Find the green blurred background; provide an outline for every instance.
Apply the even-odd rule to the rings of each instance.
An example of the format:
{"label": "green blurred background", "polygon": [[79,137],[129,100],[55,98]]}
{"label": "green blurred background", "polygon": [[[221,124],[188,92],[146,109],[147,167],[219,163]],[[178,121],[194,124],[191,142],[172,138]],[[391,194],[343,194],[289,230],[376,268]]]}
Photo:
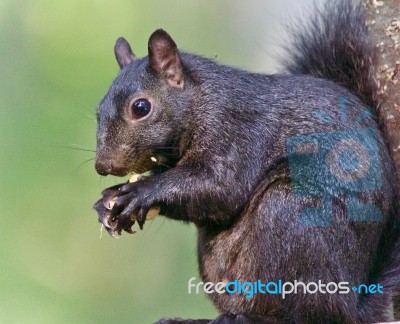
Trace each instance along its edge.
{"label": "green blurred background", "polygon": [[194,276],[198,278],[196,254],[196,231],[194,227],[167,220],[161,217],[146,225],[144,230],[132,236],[124,235],[119,239],[113,239],[105,233],[100,238],[100,226],[92,206],[104,188],[125,180],[111,177],[100,177],[94,172],[93,152],[66,149],[65,145],[95,150],[95,107],[118,72],[113,52],[114,41],[120,36],[128,38],[137,56],[146,55],[147,39],[153,30],[162,27],[171,34],[180,48],[211,57],[216,57],[218,61],[254,71],[275,72],[277,67],[274,57],[279,56],[279,44],[283,42],[282,26],[286,21],[285,15],[297,2],[255,1],[210,0],[196,1],[100,1],[0,0],[0,149],[0,200],[2,223],[0,254],[0,323],[109,323],[151,323],[162,317],[205,318],[217,316],[217,312],[205,296],[187,294],[187,281]]}

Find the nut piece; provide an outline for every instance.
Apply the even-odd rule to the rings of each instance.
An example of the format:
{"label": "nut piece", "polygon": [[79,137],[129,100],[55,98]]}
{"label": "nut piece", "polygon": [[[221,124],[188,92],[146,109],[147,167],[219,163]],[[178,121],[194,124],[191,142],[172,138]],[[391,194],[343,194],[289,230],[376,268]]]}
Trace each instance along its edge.
{"label": "nut piece", "polygon": [[[154,218],[160,214],[160,208],[158,207],[151,207],[148,212],[146,216],[146,221],[154,219]],[[136,220],[136,215],[134,214],[131,215],[131,220],[134,221]]]}
{"label": "nut piece", "polygon": [[128,181],[129,183],[133,183],[138,181],[141,180],[142,176],[139,175],[141,174],[135,174],[131,176]]}

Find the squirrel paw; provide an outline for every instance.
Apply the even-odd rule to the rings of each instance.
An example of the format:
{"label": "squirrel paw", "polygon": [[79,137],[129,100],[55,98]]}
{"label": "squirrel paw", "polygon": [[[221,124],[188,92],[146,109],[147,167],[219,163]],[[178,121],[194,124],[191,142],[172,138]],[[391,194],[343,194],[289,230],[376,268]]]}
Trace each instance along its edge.
{"label": "squirrel paw", "polygon": [[102,223],[107,231],[111,236],[116,237],[116,233],[121,236],[122,230],[128,233],[132,234],[136,233],[130,228],[134,225],[135,221],[128,218],[117,218],[112,215],[112,209],[115,203],[118,194],[120,193],[119,188],[125,184],[120,184],[107,189],[102,192],[103,197],[95,203],[94,208],[98,214],[98,219],[100,223]]}
{"label": "squirrel paw", "polygon": [[160,212],[160,207],[154,204],[154,199],[150,198],[153,196],[151,190],[146,190],[143,179],[136,175],[131,177],[128,183],[121,184],[105,189],[102,193],[103,197],[94,206],[99,216],[99,222],[103,224],[109,233],[114,237],[116,232],[120,235],[123,231],[133,234],[131,227],[137,222],[141,230],[145,221],[154,219]]}
{"label": "squirrel paw", "polygon": [[116,220],[120,223],[123,224],[136,221],[141,229],[143,229],[143,226],[146,220],[147,215],[152,206],[149,203],[148,196],[146,199],[142,199],[143,195],[139,195],[138,185],[134,183],[129,183],[120,187],[118,191],[118,197],[115,202],[111,210],[111,214],[112,220]]}

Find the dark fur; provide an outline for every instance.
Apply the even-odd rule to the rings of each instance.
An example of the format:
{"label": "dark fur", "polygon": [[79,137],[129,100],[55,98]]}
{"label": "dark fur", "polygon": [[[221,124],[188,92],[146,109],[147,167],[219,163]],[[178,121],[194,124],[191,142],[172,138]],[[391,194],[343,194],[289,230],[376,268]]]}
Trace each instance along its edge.
{"label": "dark fur", "polygon": [[[371,69],[372,53],[367,44],[367,35],[360,7],[349,5],[350,1],[334,2],[296,39],[288,68],[292,75],[266,75],[250,73],[222,65],[196,55],[181,52],[176,56],[175,43],[159,31],[156,36],[164,40],[162,49],[163,57],[173,61],[167,73],[162,73],[146,58],[134,59],[123,67],[98,109],[98,146],[96,166],[99,173],[122,175],[134,170],[153,169],[153,175],[137,183],[118,186],[105,192],[104,198],[116,193],[119,197],[111,213],[105,211],[100,200],[97,206],[100,221],[108,225],[114,215],[120,230],[131,226],[128,215],[139,209],[139,219],[154,205],[160,206],[163,215],[170,218],[196,223],[199,232],[198,247],[199,268],[202,280],[214,282],[235,280],[250,281],[314,281],[333,282],[348,281],[352,284],[379,283],[385,287],[384,295],[330,294],[275,296],[255,295],[249,300],[243,295],[210,295],[211,299],[223,315],[211,323],[340,322],[351,323],[374,322],[389,320],[393,297],[398,289],[400,275],[398,264],[399,256],[394,247],[399,231],[393,164],[382,136],[378,135],[379,150],[382,167],[382,189],[365,192],[359,198],[365,202],[373,202],[380,207],[384,218],[379,222],[349,222],[346,218],[346,195],[333,198],[333,224],[327,227],[306,227],[299,225],[297,218],[302,208],[319,206],[320,198],[301,198],[293,195],[285,141],[290,137],[306,134],[340,131],[339,98],[344,97],[348,100],[347,118],[352,121],[365,110],[365,105],[377,106]],[[153,100],[153,112],[148,118],[133,123],[126,118],[127,103],[137,94]],[[358,126],[378,129],[376,118],[369,116]],[[331,125],[316,117],[315,111],[322,111],[336,123]],[[134,54],[125,50],[127,57],[120,53],[121,61],[128,61]],[[162,164],[149,164],[149,158],[156,155]],[[332,185],[326,180],[327,192]],[[165,324],[179,321],[165,320]]]}

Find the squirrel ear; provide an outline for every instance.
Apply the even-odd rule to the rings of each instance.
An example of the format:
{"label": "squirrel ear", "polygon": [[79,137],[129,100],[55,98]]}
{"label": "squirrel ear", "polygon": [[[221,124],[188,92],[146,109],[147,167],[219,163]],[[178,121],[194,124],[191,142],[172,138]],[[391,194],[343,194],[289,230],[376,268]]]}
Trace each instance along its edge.
{"label": "squirrel ear", "polygon": [[119,65],[121,69],[130,63],[135,60],[135,55],[134,55],[128,42],[122,37],[121,37],[117,39],[114,49],[115,56]]}
{"label": "squirrel ear", "polygon": [[184,80],[181,62],[177,47],[175,43],[168,33],[161,29],[158,29],[150,36],[148,44],[148,54],[150,67],[162,77],[166,79],[171,86],[182,89],[184,84]]}

